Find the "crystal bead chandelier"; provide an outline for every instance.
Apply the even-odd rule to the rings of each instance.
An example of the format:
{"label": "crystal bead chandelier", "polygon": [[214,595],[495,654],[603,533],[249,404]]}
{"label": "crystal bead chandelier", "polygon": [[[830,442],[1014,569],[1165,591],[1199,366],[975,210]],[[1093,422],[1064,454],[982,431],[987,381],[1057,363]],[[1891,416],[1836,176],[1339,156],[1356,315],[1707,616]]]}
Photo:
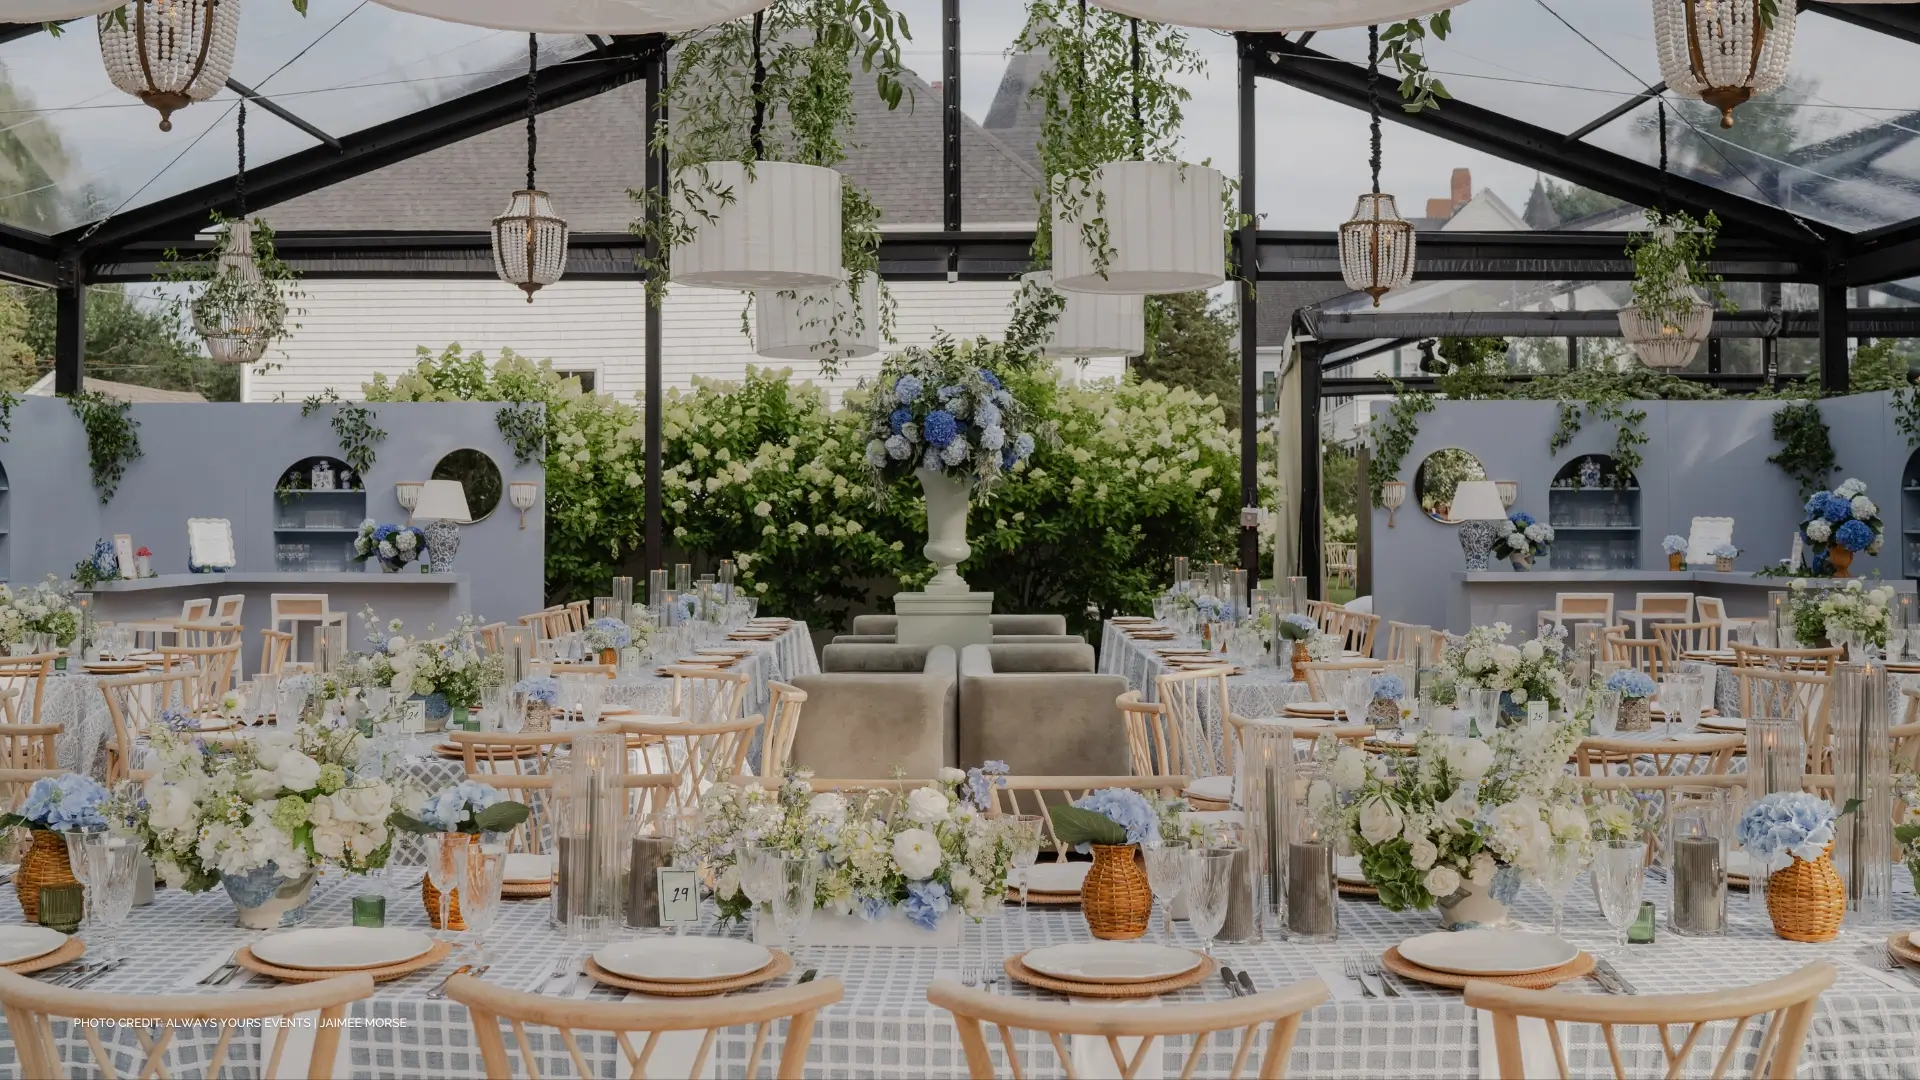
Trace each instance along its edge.
{"label": "crystal bead chandelier", "polygon": [[1380,193],[1379,179],[1382,159],[1380,113],[1377,88],[1379,45],[1378,25],[1369,27],[1369,101],[1371,117],[1371,192],[1358,197],[1353,217],[1339,227],[1339,252],[1343,277],[1348,287],[1368,293],[1377,308],[1381,297],[1391,290],[1409,284],[1413,278],[1416,244],[1414,226],[1399,215],[1393,195]]}
{"label": "crystal bead chandelier", "polygon": [[527,165],[527,188],[514,192],[506,212],[492,221],[492,248],[496,272],[500,279],[525,291],[529,304],[537,290],[558,280],[564,275],[568,254],[569,232],[567,222],[554,212],[547,193],[536,188],[537,126],[537,35],[528,34]]}
{"label": "crystal bead chandelier", "polygon": [[256,260],[253,227],[245,212],[245,101],[238,109],[236,193],[239,213],[227,226],[219,241],[214,273],[191,305],[192,322],[214,362],[226,364],[249,364],[261,358],[270,344],[284,333],[287,306],[277,287],[265,279]]}
{"label": "crystal bead chandelier", "polygon": [[160,130],[172,131],[172,113],[194,102],[209,99],[224,87],[234,58],[241,0],[133,0],[122,7],[97,16],[98,41],[106,73],[115,87],[138,98],[161,113]]}
{"label": "crystal bead chandelier", "polygon": [[1775,89],[1784,83],[1791,58],[1796,22],[1796,4],[1791,0],[1775,0],[1771,26],[1767,25],[1761,10],[1767,0],[1653,0],[1655,47],[1666,88],[1682,97],[1702,100],[1721,112],[1721,128],[1733,127],[1732,110],[1756,94]]}

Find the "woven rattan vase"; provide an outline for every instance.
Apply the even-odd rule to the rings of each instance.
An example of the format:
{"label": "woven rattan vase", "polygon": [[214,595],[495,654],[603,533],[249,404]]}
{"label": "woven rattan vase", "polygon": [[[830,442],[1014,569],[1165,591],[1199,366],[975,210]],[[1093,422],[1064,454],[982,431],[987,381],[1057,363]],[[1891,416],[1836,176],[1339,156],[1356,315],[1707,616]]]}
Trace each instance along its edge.
{"label": "woven rattan vase", "polygon": [[31,843],[14,877],[18,901],[28,923],[37,923],[39,916],[39,894],[43,887],[79,884],[71,870],[67,845],[62,835],[49,830],[33,829]]}
{"label": "woven rattan vase", "polygon": [[[431,875],[423,875],[421,879],[421,892],[430,926],[434,929],[443,929],[440,924],[440,891],[432,884]],[[458,888],[451,890],[448,907],[448,929],[464,931],[466,927],[460,912]],[[480,839],[477,833],[468,836],[469,843],[477,845]],[[430,849],[428,857],[432,859],[433,855]]]}
{"label": "woven rattan vase", "polygon": [[1619,707],[1615,726],[1615,730],[1620,732],[1643,731],[1651,730],[1650,698],[1624,698]]}
{"label": "woven rattan vase", "polygon": [[1306,682],[1307,666],[1311,659],[1305,641],[1293,641],[1290,660],[1292,680],[1298,682]]}
{"label": "woven rattan vase", "polygon": [[1102,939],[1134,939],[1144,936],[1150,922],[1152,895],[1147,877],[1138,860],[1138,848],[1133,845],[1105,845],[1093,844],[1094,861],[1086,876],[1081,893],[1083,911],[1092,934]]}
{"label": "woven rattan vase", "polygon": [[1810,862],[1796,857],[1789,867],[1772,873],[1766,880],[1765,899],[1776,934],[1785,939],[1806,942],[1826,942],[1837,938],[1846,914],[1847,902],[1844,886],[1832,862],[1831,845],[1819,859]]}

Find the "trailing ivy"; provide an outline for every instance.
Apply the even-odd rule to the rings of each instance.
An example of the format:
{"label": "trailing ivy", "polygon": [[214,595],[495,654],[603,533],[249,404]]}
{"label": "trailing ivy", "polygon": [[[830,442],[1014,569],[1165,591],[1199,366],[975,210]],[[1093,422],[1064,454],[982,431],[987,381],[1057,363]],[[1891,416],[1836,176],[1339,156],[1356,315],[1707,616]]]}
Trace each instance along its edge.
{"label": "trailing ivy", "polygon": [[11,415],[14,409],[18,406],[20,399],[18,395],[9,391],[0,390],[0,442],[10,442]]}
{"label": "trailing ivy", "polygon": [[1669,327],[1678,326],[1700,300],[1694,288],[1704,291],[1708,303],[1719,309],[1732,310],[1720,275],[1708,273],[1706,269],[1716,242],[1720,221],[1711,211],[1698,221],[1682,210],[1666,213],[1649,207],[1645,212],[1648,229],[1631,233],[1624,253],[1634,262],[1635,272],[1632,288],[1632,303],[1642,315]]}
{"label": "trailing ivy", "polygon": [[1425,57],[1426,38],[1430,35],[1436,40],[1445,40],[1451,30],[1451,8],[1430,16],[1424,23],[1417,17],[1385,27],[1380,34],[1384,59],[1403,75],[1399,90],[1406,103],[1403,107],[1408,113],[1418,113],[1428,108],[1438,109],[1440,99],[1451,100],[1451,95],[1427,65]]}
{"label": "trailing ivy", "polygon": [[301,414],[304,418],[330,405],[335,408],[329,422],[339,439],[342,458],[364,480],[376,460],[375,445],[384,440],[388,432],[373,425],[374,411],[360,403],[343,401],[331,387],[321,393],[310,396],[303,403]]}
{"label": "trailing ivy", "polygon": [[1909,385],[1892,393],[1892,402],[1896,427],[1906,438],[1910,447],[1920,447],[1920,387]]}
{"label": "trailing ivy", "polygon": [[505,405],[496,412],[496,423],[502,435],[514,448],[517,462],[523,465],[542,459],[545,451],[547,421],[542,406],[534,402],[516,402]]}
{"label": "trailing ivy", "polygon": [[111,500],[129,465],[142,456],[137,431],[140,422],[131,418],[131,403],[113,399],[98,391],[87,391],[68,395],[69,406],[87,434],[91,477],[103,505]]}
{"label": "trailing ivy", "polygon": [[1839,466],[1830,438],[1830,430],[1815,401],[1801,401],[1783,406],[1773,417],[1772,434],[1781,445],[1781,450],[1766,460],[1778,466],[1795,481],[1802,496],[1826,487],[1830,476]]}
{"label": "trailing ivy", "polygon": [[1394,379],[1395,393],[1385,425],[1375,431],[1375,450],[1368,465],[1368,480],[1372,503],[1377,507],[1382,506],[1382,491],[1384,484],[1397,478],[1406,455],[1411,451],[1418,432],[1419,416],[1436,408],[1434,396],[1421,391],[1409,391]]}

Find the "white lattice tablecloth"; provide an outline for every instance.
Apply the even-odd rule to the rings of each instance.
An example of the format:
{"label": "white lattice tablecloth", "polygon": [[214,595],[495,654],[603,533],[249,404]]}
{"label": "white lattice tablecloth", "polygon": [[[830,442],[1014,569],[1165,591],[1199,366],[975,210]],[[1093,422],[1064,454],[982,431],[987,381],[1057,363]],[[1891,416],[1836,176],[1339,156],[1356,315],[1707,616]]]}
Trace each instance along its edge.
{"label": "white lattice tablecloth", "polygon": [[[113,736],[112,720],[97,677],[79,672],[54,672],[47,677],[37,722],[61,724],[63,729],[56,739],[56,756],[61,769],[90,774],[101,779],[105,778],[106,758],[103,749]],[[21,701],[19,715],[25,720],[32,715],[31,685],[27,683],[26,700]]]}
{"label": "white lattice tablecloth", "polygon": [[[1679,666],[1684,670],[1705,670],[1711,668],[1715,673],[1715,707],[1725,716],[1741,716],[1739,680],[1732,665],[1705,661],[1682,661]],[[1920,675],[1896,673],[1888,677],[1889,713],[1891,725],[1906,723],[1908,702],[1904,692],[1909,688],[1920,687]]]}
{"label": "white lattice tablecloth", "polygon": [[[1130,687],[1140,692],[1143,700],[1154,701],[1158,698],[1156,678],[1172,670],[1154,648],[1170,646],[1198,647],[1198,639],[1182,638],[1171,641],[1135,640],[1109,622],[1103,629],[1099,668],[1100,673],[1123,675]],[[1230,676],[1228,680],[1229,707],[1237,715],[1254,718],[1280,716],[1287,705],[1310,700],[1311,696],[1305,683],[1292,680],[1290,669],[1282,667],[1249,668],[1244,674]]]}
{"label": "white lattice tablecloth", "polygon": [[[1803,1059],[1803,1077],[1909,1077],[1920,1075],[1920,987],[1894,975],[1890,986],[1867,972],[1890,927],[1851,926],[1831,945],[1795,944],[1774,938],[1756,901],[1736,891],[1728,937],[1689,940],[1660,929],[1657,944],[1631,947],[1615,964],[1642,994],[1703,991],[1765,980],[1823,958],[1839,966],[1839,981],[1822,999]],[[804,947],[796,952],[796,973],[809,967],[846,982],[846,999],[819,1015],[810,1052],[807,1076],[909,1078],[964,1076],[963,1058],[950,1017],[924,1000],[927,983],[1041,944],[1088,940],[1077,909],[1035,908],[1024,920],[1014,908],[966,930],[958,948]],[[1351,982],[1332,978],[1336,998],[1306,1015],[1288,1075],[1307,1077],[1478,1077],[1480,1051],[1474,1016],[1456,992],[1401,981],[1399,999],[1360,999]],[[439,968],[378,986],[373,999],[352,1006],[352,1016],[394,1023],[394,1027],[349,1027],[341,1075],[390,1078],[481,1077],[483,1070],[465,1010],[454,1002],[426,1000],[426,990],[463,958],[456,957]],[[188,985],[195,974],[249,937],[232,925],[231,904],[221,891],[193,896],[163,890],[155,906],[135,910],[125,934],[131,961],[92,986],[115,993],[221,993]],[[1317,946],[1273,940],[1257,945],[1218,945],[1214,954],[1267,989],[1312,978],[1434,927],[1431,913],[1390,913],[1370,901],[1342,900],[1340,941]],[[506,903],[486,980],[521,989],[541,983],[568,946],[548,924],[548,903],[530,900]],[[336,875],[317,887],[311,925],[345,925],[351,896],[378,886]],[[1567,937],[1590,949],[1607,941],[1584,879],[1568,897]],[[1576,1077],[1610,1075],[1597,1029],[1574,1027],[1567,1032],[1570,1064]],[[1656,1031],[1639,1027],[1622,1031],[1631,1077],[1663,1073]],[[407,877],[389,887],[388,925],[425,928],[418,887]],[[174,1076],[191,1076],[217,1035],[180,1029],[168,1063]],[[742,1076],[752,1034],[737,1028],[723,1034],[717,1046],[722,1076]],[[1027,1075],[1060,1075],[1044,1037],[1021,1042]],[[1226,991],[1213,980],[1159,1000],[1184,1003],[1221,1000]],[[1198,1075],[1225,1076],[1231,1063],[1232,1045],[1216,1041]],[[1548,921],[1545,903],[1533,890],[1524,890],[1515,913],[1538,926]],[[1920,904],[1902,883],[1894,916],[1901,927],[1920,925]],[[614,1076],[615,1053],[609,1041],[595,1040],[590,1053],[595,1070]],[[1725,1035],[1724,1024],[1704,1041],[1688,1075],[1705,1075],[1708,1054]],[[134,1066],[132,1032],[107,1029],[129,1070]],[[1186,1046],[1168,1040],[1164,1075],[1178,1075]],[[1002,979],[995,992],[1034,999],[1051,996]],[[241,1061],[258,1061],[258,1034],[241,1033]],[[10,1041],[0,1042],[0,1076],[17,1076]],[[541,1066],[545,1076],[573,1075],[558,1055]],[[68,1054],[85,1054],[84,1043],[62,1030],[61,1044]],[[1583,979],[1562,988],[1567,993],[1600,993],[1597,983]],[[763,1053],[762,1069],[771,1069],[778,1039]],[[1649,881],[1648,896],[1666,907],[1661,887]],[[611,1001],[617,992],[595,988],[592,998]],[[1175,937],[1191,944],[1184,924],[1176,924]],[[225,989],[267,985],[258,978]],[[543,1039],[543,1056],[558,1040]]]}
{"label": "white lattice tablecloth", "polygon": [[[747,714],[763,713],[769,700],[768,682],[787,682],[798,676],[819,673],[819,665],[807,623],[795,619],[784,633],[769,641],[723,641],[716,644],[753,650],[732,669],[748,674],[750,681],[742,699]],[[673,713],[671,678],[654,675],[651,664],[644,674],[617,678],[607,691],[604,700],[609,704],[625,706],[644,714],[669,715]],[[670,657],[657,663],[670,662]]]}

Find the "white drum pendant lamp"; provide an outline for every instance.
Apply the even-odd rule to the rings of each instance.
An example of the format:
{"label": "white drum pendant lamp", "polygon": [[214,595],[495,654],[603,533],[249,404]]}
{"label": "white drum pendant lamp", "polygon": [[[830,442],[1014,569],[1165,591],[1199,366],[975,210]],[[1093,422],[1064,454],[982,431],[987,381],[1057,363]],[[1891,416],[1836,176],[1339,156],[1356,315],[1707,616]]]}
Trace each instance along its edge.
{"label": "white drum pendant lamp", "polygon": [[1369,26],[1369,88],[1372,191],[1358,198],[1353,216],[1339,227],[1339,253],[1344,282],[1351,288],[1368,293],[1377,308],[1386,292],[1410,284],[1414,273],[1417,242],[1413,225],[1398,214],[1394,196],[1380,192],[1379,184],[1382,156],[1380,113],[1377,86],[1379,45],[1377,26]]}
{"label": "white drum pendant lamp", "polygon": [[1145,351],[1144,296],[1139,294],[1102,294],[1065,292],[1053,289],[1051,273],[1041,271],[1024,275],[1022,281],[1029,287],[1052,291],[1063,301],[1041,352],[1050,357],[1081,358],[1142,355]]}
{"label": "white drum pendant lamp", "polygon": [[1163,23],[1235,31],[1325,30],[1397,22],[1458,6],[1467,0],[1256,0],[1094,0],[1099,6],[1127,15]]}
{"label": "white drum pendant lamp", "polygon": [[493,29],[558,34],[622,34],[675,33],[703,28],[755,13],[769,6],[772,0],[376,0],[384,6],[399,11]]}
{"label": "white drum pendant lamp", "polygon": [[103,65],[113,86],[147,103],[161,114],[160,130],[172,131],[171,114],[192,103],[208,99],[223,89],[233,62],[241,0],[130,0],[121,12],[113,9],[97,16],[97,34]]}
{"label": "white drum pendant lamp", "polygon": [[877,272],[868,271],[855,291],[842,282],[825,289],[800,291],[760,290],[755,293],[755,335],[759,357],[788,360],[833,360],[868,356],[879,352],[880,307]]}
{"label": "white drum pendant lamp", "polygon": [[[1212,288],[1225,280],[1222,204],[1223,176],[1218,170],[1188,162],[1116,161],[1096,167],[1085,190],[1052,200],[1052,269],[1055,287],[1064,292],[1115,294],[1167,294]],[[1104,268],[1083,235],[1082,225],[1095,218],[1104,218],[1108,259]]]}
{"label": "white drum pendant lamp", "polygon": [[673,210],[694,229],[691,238],[672,247],[670,277],[674,283],[703,287],[755,290],[803,290],[828,288],[842,281],[841,175],[830,168],[764,160],[749,164],[737,161],[714,161],[688,167],[681,175],[694,194],[675,189]]}
{"label": "white drum pendant lamp", "polygon": [[1796,24],[1796,4],[1791,0],[1777,0],[1772,26],[1764,25],[1760,10],[1762,0],[1652,0],[1656,51],[1665,85],[1678,96],[1702,100],[1720,111],[1722,128],[1733,127],[1733,109],[1756,95],[1783,85],[1790,64]]}
{"label": "white drum pendant lamp", "polygon": [[492,221],[492,250],[497,276],[524,291],[529,304],[538,289],[556,282],[564,275],[568,256],[569,224],[554,212],[548,194],[536,187],[537,131],[537,35],[528,34],[529,60],[527,118],[527,188],[514,192],[506,212]]}

